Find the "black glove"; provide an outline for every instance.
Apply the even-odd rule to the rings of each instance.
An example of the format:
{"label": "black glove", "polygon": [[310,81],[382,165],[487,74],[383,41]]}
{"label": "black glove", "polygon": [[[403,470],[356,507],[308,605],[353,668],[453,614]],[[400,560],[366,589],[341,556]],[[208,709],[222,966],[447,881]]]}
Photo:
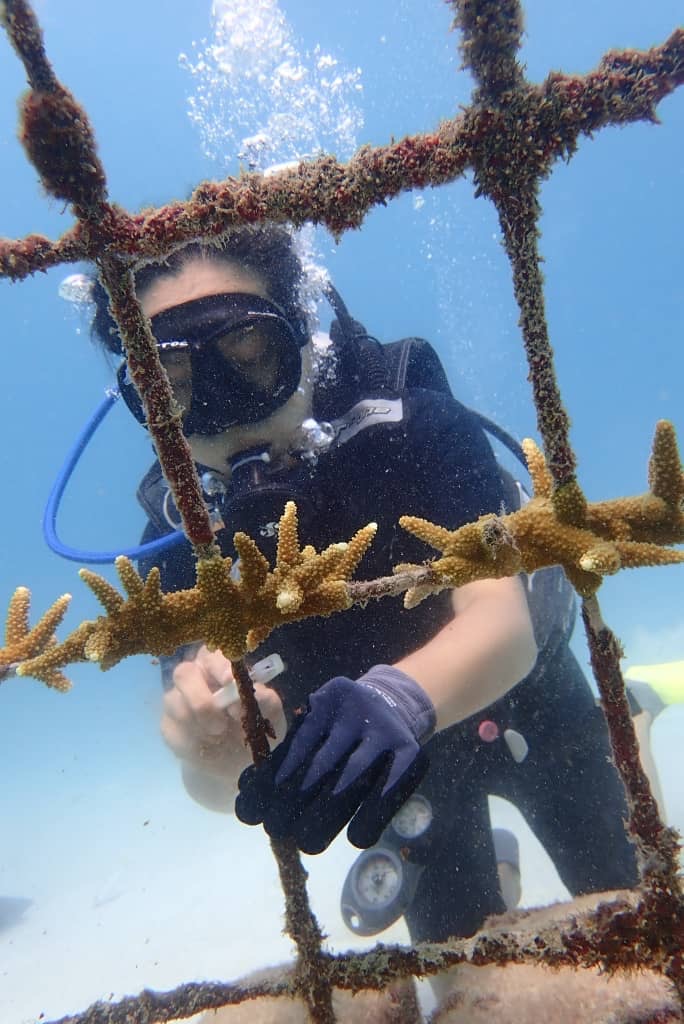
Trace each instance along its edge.
{"label": "black glove", "polygon": [[420,743],[428,739],[435,727],[435,710],[427,694],[410,676],[390,666],[378,664],[356,682],[343,676],[331,679],[310,697],[308,711],[289,731],[284,740],[264,763],[246,768],[241,775],[235,809],[237,817],[246,824],[262,824],[271,838],[293,838],[304,853],[321,853],[349,821],[348,840],[361,849],[375,844],[388,823],[420,782],[427,768],[427,760]]}

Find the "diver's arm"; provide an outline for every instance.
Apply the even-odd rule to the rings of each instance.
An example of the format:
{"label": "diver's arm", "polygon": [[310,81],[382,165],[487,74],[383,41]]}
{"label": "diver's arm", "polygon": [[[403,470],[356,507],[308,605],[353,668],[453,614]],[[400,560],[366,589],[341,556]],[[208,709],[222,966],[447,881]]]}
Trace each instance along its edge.
{"label": "diver's arm", "polygon": [[323,851],[346,824],[348,841],[362,849],[372,846],[423,777],[429,760],[421,746],[435,728],[443,729],[493,702],[527,674],[535,663],[536,650],[525,595],[517,579],[476,583],[463,588],[454,596],[455,617],[426,644],[393,666],[376,664],[357,680],[339,675],[330,679],[311,696],[308,711],[279,756],[247,770],[240,776],[236,816],[247,825],[262,824],[269,835],[279,838],[290,836],[301,850],[312,855]]}
{"label": "diver's arm", "polygon": [[454,618],[423,646],[400,660],[395,665],[418,682],[433,702],[437,715],[437,728],[442,729],[464,719],[488,706],[501,697],[528,674],[535,664],[537,651],[526,599],[520,580],[515,578],[477,581],[453,591]]}

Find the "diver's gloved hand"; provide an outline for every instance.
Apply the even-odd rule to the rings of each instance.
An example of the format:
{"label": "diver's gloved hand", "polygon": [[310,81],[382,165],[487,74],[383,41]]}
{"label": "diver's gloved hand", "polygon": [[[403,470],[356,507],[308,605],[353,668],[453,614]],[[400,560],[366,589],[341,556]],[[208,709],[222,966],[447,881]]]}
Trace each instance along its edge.
{"label": "diver's gloved hand", "polygon": [[427,694],[411,677],[389,665],[376,665],[357,681],[336,676],[310,696],[308,712],[289,731],[285,739],[261,765],[248,767],[241,775],[235,809],[238,819],[248,824],[262,824],[271,838],[293,838],[304,853],[321,853],[349,821],[348,838],[356,847],[367,848],[375,843],[388,823],[419,783],[427,768],[427,758],[420,746],[435,729],[436,712]]}

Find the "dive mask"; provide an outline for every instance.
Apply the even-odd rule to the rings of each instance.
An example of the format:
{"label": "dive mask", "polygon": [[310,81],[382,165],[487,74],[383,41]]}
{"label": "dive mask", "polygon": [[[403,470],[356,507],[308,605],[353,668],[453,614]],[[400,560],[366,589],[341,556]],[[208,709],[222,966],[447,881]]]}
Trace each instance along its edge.
{"label": "dive mask", "polygon": [[[151,329],[157,343],[160,360],[167,373],[176,399],[183,411],[183,429],[185,434],[215,435],[232,426],[250,424],[267,418],[287,401],[298,387],[301,374],[301,348],[310,340],[303,321],[291,321],[276,303],[257,295],[242,293],[228,293],[202,297],[165,310],[151,318]],[[116,374],[121,394],[130,411],[141,424],[146,424],[142,403],[128,372],[127,363],[123,361]]]}

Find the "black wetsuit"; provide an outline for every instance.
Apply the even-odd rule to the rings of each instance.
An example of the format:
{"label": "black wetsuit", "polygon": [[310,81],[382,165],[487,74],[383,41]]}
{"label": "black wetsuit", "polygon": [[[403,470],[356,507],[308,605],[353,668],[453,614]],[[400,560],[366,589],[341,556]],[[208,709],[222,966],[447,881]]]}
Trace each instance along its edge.
{"label": "black wetsuit", "polygon": [[[436,812],[427,864],[406,917],[414,941],[474,933],[487,914],[505,910],[500,894],[487,805],[488,793],[508,798],[519,808],[553,860],[571,893],[628,886],[636,881],[635,858],[622,826],[626,811],[622,788],[612,763],[603,718],[565,639],[550,640],[531,675],[489,709],[435,736],[428,745],[431,767],[421,788]],[[236,528],[247,530],[271,556],[275,545],[269,524],[278,518],[288,496],[298,503],[301,541],[320,547],[349,537],[367,522],[378,522],[377,536],[360,566],[359,579],[390,575],[393,564],[423,561],[434,553],[397,525],[400,514],[421,516],[452,529],[506,504],[510,496],[484,432],[475,416],[448,393],[415,386],[394,392],[378,373],[369,373],[346,350],[341,353],[334,384],[316,387],[313,416],[334,422],[337,441],[315,464],[298,459],[286,470],[264,477],[256,490],[226,497],[226,529],[218,535],[225,554],[231,554],[231,537]],[[386,599],[327,618],[310,619],[275,630],[254,656],[254,661],[276,651],[286,664],[286,671],[273,681],[289,721],[311,692],[336,674],[355,678],[376,663],[392,663],[426,643],[453,615],[449,593],[444,591],[407,612],[399,599]],[[193,586],[194,568],[188,544],[156,559],[166,590]],[[502,739],[489,743],[479,740],[478,725],[485,718],[523,734],[530,751],[518,765]],[[159,516],[161,479],[154,467],[140,493],[151,518],[144,540],[167,531]]]}

